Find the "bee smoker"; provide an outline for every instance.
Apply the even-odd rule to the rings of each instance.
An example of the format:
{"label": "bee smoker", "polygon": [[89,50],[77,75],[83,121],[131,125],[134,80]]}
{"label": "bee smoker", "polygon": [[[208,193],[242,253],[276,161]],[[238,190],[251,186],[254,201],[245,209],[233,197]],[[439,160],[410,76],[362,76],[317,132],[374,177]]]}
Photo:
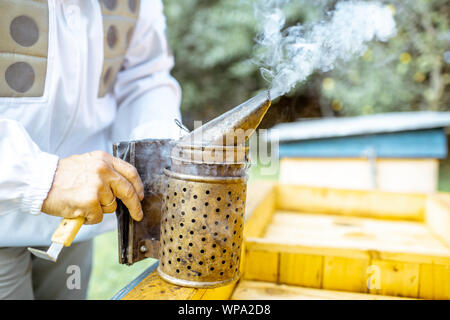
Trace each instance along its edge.
{"label": "bee smoker", "polygon": [[[176,146],[176,156],[181,153],[186,157],[181,160],[186,166],[179,166],[164,170],[166,186],[161,224],[160,247],[160,262],[158,270],[161,277],[174,284],[196,287],[209,287],[220,286],[236,279],[240,275],[238,270],[243,231],[247,176],[245,172],[247,149],[243,148],[244,157],[233,163],[217,162],[210,160],[206,162],[198,162],[188,158],[187,150],[192,151],[193,146]],[[212,152],[241,152],[230,148],[219,147],[206,147],[201,152],[207,153]],[[171,155],[172,164],[180,158]]]}
{"label": "bee smoker", "polygon": [[[170,154],[158,155],[159,141],[143,141],[140,148],[153,150],[158,157],[158,166],[145,166],[147,153],[129,149],[131,143],[140,146],[135,142],[123,143],[122,149],[127,152],[120,153],[120,144],[115,147],[117,156],[123,154],[125,160],[136,163],[140,176],[151,176],[159,182],[147,185],[147,179],[143,179],[146,192],[144,203],[149,193],[148,200],[155,204],[151,206],[148,202],[144,207],[144,221],[136,222],[129,218],[126,207],[119,201],[117,214],[119,223],[119,246],[121,263],[131,264],[145,257],[159,257],[158,274],[167,281],[181,286],[208,288],[222,286],[239,278],[239,266],[243,237],[247,183],[248,149],[244,143],[257,127],[270,106],[269,92],[265,91],[249,100],[207,123],[179,140],[170,142]],[[160,233],[150,232],[157,227]]]}
{"label": "bee smoker", "polygon": [[245,145],[245,141],[255,130],[270,105],[269,93],[265,92],[195,130],[191,134],[176,142],[170,155],[171,167],[164,170],[166,181],[162,211],[158,273],[161,277],[174,284],[193,287],[215,287],[224,285],[239,278],[239,266],[243,236],[247,181],[248,149]]}

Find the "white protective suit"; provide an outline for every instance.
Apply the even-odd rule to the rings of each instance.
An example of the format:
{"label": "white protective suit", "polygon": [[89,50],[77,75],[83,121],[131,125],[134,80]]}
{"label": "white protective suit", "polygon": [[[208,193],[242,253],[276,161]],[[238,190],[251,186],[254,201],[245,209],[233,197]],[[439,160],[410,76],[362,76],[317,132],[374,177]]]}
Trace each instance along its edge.
{"label": "white protective suit", "polygon": [[[116,1],[104,0],[102,5],[98,0],[48,0],[48,51],[44,90],[42,96],[0,96],[0,247],[49,245],[51,236],[61,219],[40,212],[40,208],[50,189],[59,158],[96,150],[112,151],[112,142],[145,138],[176,138],[180,132],[173,119],[180,119],[179,107],[181,91],[177,82],[168,74],[174,63],[167,42],[161,0],[141,0],[136,24],[114,84],[104,96],[99,97],[99,85],[104,71],[104,26],[103,5],[116,5]],[[106,214],[102,223],[83,227],[74,241],[86,240],[102,232],[112,230],[116,225],[115,214]],[[120,6],[129,1],[118,0]],[[41,2],[36,1],[36,6],[41,6]],[[27,37],[22,43],[27,44]]]}

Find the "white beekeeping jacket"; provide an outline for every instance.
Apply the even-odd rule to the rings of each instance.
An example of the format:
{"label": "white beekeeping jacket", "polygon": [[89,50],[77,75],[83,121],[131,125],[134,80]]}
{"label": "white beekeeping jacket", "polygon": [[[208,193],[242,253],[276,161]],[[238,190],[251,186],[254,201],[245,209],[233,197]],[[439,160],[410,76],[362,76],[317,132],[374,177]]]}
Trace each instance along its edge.
{"label": "white beekeeping jacket", "polygon": [[[179,107],[181,92],[179,84],[168,74],[174,63],[166,38],[166,27],[160,0],[125,1],[121,0],[59,0],[18,2],[14,0],[0,2],[0,18],[9,28],[1,31],[0,48],[0,140],[0,246],[28,246],[49,245],[51,236],[61,219],[39,212],[51,186],[58,159],[95,150],[111,151],[113,142],[145,138],[176,138],[180,132],[173,119],[180,119]],[[116,224],[115,214],[106,214],[102,223],[83,227],[74,241],[86,240],[104,231],[112,230]]]}

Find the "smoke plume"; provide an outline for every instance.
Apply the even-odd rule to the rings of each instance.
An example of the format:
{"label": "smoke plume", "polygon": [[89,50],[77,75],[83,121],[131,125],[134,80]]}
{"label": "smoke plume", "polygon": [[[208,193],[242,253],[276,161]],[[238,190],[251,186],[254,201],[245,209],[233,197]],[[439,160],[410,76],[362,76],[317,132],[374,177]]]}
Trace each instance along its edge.
{"label": "smoke plume", "polygon": [[298,25],[285,28],[285,15],[281,9],[290,0],[257,0],[255,6],[256,17],[261,24],[261,29],[257,39],[257,47],[258,51],[257,62],[261,67],[261,71],[264,78],[271,82],[271,95],[272,99],[287,93],[298,83],[303,81],[316,70],[327,71],[332,70],[337,62],[344,62],[361,55],[367,50],[366,43],[372,40],[386,41],[397,33],[392,12],[386,5],[374,2],[350,1],[341,1],[337,3],[334,10],[327,13],[324,20],[310,25]]}

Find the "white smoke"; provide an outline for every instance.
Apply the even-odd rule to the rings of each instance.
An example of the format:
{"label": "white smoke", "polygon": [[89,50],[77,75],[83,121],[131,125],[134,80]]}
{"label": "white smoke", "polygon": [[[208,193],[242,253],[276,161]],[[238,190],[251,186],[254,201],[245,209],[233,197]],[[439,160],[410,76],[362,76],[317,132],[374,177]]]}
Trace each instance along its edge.
{"label": "white smoke", "polygon": [[298,83],[303,81],[316,70],[327,71],[333,69],[336,63],[340,61],[344,62],[361,55],[367,50],[366,43],[372,40],[386,41],[397,33],[392,12],[387,6],[376,2],[342,1],[337,3],[334,11],[328,13],[323,21],[309,25],[297,25],[284,29],[285,23],[285,15],[281,9],[290,0],[257,0],[255,7],[256,18],[260,21],[262,29],[257,39],[259,52],[258,61],[263,77],[271,82],[271,95],[273,99],[288,92]]}

